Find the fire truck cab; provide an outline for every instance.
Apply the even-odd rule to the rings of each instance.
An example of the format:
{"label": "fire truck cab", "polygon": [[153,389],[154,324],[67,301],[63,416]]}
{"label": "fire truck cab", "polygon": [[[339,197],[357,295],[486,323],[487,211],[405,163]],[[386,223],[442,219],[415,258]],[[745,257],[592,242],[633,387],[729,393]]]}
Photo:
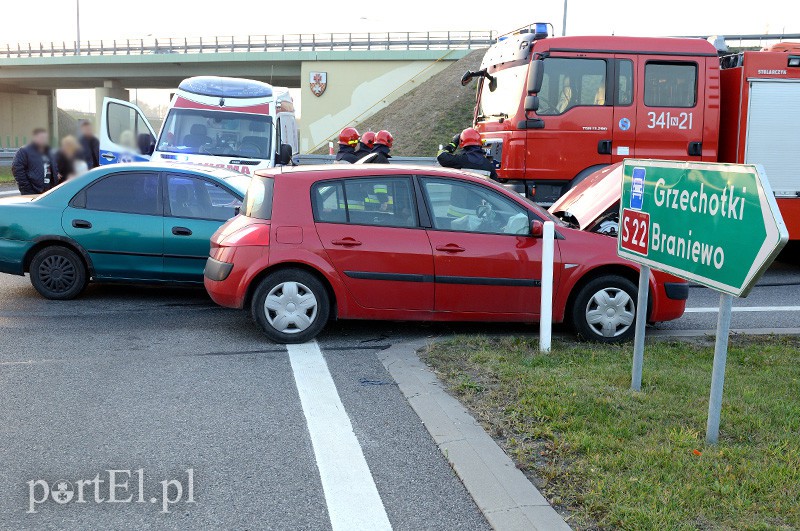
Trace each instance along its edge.
{"label": "fire truck cab", "polygon": [[485,140],[487,149],[499,165],[498,174],[521,192],[541,203],[548,205],[595,170],[630,157],[706,161],[717,161],[720,102],[720,69],[717,51],[709,42],[700,39],[588,36],[549,37],[546,24],[535,24],[525,31],[503,37],[487,51],[479,71],[466,73],[462,79],[464,85],[473,77],[479,78],[474,124]]}

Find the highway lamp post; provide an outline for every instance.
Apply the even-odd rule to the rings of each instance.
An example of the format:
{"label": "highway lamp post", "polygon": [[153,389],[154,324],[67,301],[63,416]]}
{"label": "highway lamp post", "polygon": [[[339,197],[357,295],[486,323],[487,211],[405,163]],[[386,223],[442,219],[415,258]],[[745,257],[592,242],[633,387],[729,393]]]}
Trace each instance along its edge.
{"label": "highway lamp post", "polygon": [[564,0],[563,16],[562,31],[562,36],[566,35],[567,13],[568,4],[568,0]]}
{"label": "highway lamp post", "polygon": [[76,47],[75,51],[76,55],[80,55],[80,0],[76,0]]}

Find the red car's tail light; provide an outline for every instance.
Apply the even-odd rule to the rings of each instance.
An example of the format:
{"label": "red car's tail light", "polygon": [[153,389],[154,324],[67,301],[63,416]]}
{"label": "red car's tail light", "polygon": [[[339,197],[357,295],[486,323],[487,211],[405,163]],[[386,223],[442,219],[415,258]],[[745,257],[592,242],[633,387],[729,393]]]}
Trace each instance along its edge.
{"label": "red car's tail light", "polygon": [[269,245],[270,237],[270,225],[266,224],[252,224],[232,233],[219,242],[219,247],[265,246]]}

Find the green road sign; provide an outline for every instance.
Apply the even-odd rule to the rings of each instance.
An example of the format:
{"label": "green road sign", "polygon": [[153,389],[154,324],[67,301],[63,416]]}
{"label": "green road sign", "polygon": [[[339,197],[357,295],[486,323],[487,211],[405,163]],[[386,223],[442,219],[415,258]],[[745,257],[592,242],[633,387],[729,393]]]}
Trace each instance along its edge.
{"label": "green road sign", "polygon": [[749,165],[627,159],[623,165],[618,254],[628,259],[738,297],[745,296],[788,240],[788,234],[762,167]]}

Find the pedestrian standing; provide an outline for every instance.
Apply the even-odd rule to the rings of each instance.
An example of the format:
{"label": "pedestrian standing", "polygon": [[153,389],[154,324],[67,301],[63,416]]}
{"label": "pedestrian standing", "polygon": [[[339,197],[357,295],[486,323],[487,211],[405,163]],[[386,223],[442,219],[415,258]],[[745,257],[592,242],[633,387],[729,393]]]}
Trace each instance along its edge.
{"label": "pedestrian standing", "polygon": [[61,141],[60,148],[56,153],[54,159],[56,180],[55,185],[60,184],[65,181],[85,173],[88,165],[83,158],[78,140],[73,135],[67,135]]}
{"label": "pedestrian standing", "polygon": [[18,150],[15,155],[12,164],[12,173],[17,183],[21,195],[40,194],[52,187],[53,174],[48,141],[48,134],[45,128],[37,128],[33,130],[31,142]]}
{"label": "pedestrian standing", "polygon": [[83,158],[85,161],[89,170],[90,170],[100,165],[99,156],[99,141],[94,135],[92,124],[89,120],[82,120],[80,124],[80,144]]}
{"label": "pedestrian standing", "polygon": [[[467,169],[480,171],[495,180],[498,178],[493,160],[487,157],[482,147],[482,140],[478,131],[472,128],[466,128],[461,133],[454,136],[452,141],[439,152],[437,156],[437,160],[441,166],[457,169]],[[462,148],[461,153],[455,153],[459,146]]]}
{"label": "pedestrian standing", "polygon": [[355,151],[356,146],[359,142],[359,133],[354,127],[346,127],[340,132],[338,140],[339,147],[335,159],[336,162],[341,163],[354,163],[358,160]]}
{"label": "pedestrian standing", "polygon": [[366,131],[361,137],[359,141],[358,146],[355,152],[357,160],[362,159],[371,154],[373,148],[374,148],[376,133],[371,131]]}
{"label": "pedestrian standing", "polygon": [[381,130],[376,134],[374,147],[370,156],[363,161],[366,163],[388,164],[391,157],[390,152],[393,145],[393,136],[388,130]]}

